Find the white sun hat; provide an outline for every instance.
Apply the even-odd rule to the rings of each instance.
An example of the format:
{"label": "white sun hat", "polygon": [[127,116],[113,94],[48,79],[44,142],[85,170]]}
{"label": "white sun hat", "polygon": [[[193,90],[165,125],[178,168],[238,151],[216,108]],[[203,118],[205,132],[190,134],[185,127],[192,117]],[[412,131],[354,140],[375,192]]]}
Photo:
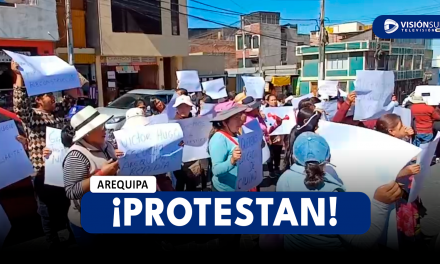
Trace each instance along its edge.
{"label": "white sun hat", "polygon": [[122,128],[121,129],[131,128],[135,127],[148,125],[149,121],[149,119],[145,116],[144,111],[143,109],[139,108],[130,108],[126,113],[126,121]]}
{"label": "white sun hat", "polygon": [[175,108],[182,104],[187,104],[187,105],[192,107],[193,105],[193,104],[190,97],[185,95],[180,95],[182,96],[177,97],[174,105],[172,106]]}
{"label": "white sun hat", "polygon": [[82,109],[72,116],[70,123],[74,130],[75,134],[73,138],[73,142],[76,142],[81,139],[89,133],[100,126],[105,124],[109,120],[114,117],[99,113],[96,109],[90,106],[86,106],[86,107]]}

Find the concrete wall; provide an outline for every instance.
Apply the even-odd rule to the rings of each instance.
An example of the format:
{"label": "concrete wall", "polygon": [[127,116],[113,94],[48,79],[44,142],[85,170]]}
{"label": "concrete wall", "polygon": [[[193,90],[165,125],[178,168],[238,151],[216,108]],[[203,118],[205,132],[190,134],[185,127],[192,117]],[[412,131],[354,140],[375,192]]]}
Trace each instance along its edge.
{"label": "concrete wall", "polygon": [[[260,36],[260,52],[259,56],[262,66],[281,65],[281,30],[279,25],[265,24],[261,24],[260,27],[261,33],[265,36]],[[265,37],[269,35],[271,37]]]}
{"label": "concrete wall", "polygon": [[[162,35],[149,35],[137,33],[116,33],[112,31],[111,4],[111,0],[97,0],[99,4],[98,7],[100,20],[101,34],[101,55],[108,56],[161,56],[165,57],[180,56],[187,56],[189,52],[188,35],[188,20],[186,15],[180,15],[180,36],[173,36],[171,30],[171,12],[165,9],[170,9],[170,2],[161,1]],[[180,13],[187,13],[187,8],[181,5],[187,5],[187,0],[179,0]]]}
{"label": "concrete wall", "polygon": [[199,75],[220,75],[224,74],[225,70],[224,64],[225,58],[223,55],[193,55],[187,56],[182,58],[183,63],[182,64],[182,70],[197,70],[199,73]]}
{"label": "concrete wall", "polygon": [[57,41],[59,40],[58,26],[56,11],[56,5],[55,1],[43,0],[45,1],[36,1],[37,5],[17,4],[14,6],[0,6],[0,38],[9,39],[23,39],[34,40]]}

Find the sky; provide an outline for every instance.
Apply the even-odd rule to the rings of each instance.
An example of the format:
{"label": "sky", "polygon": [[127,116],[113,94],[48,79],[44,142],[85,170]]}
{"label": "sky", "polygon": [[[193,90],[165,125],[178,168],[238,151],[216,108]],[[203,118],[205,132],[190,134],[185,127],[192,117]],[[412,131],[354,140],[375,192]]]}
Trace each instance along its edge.
{"label": "sky", "polygon": [[[223,9],[230,10],[231,12],[221,10],[194,2],[193,0],[187,0],[188,14],[212,21],[227,25],[239,26],[238,22],[240,18],[239,15],[257,11],[266,11],[281,12],[281,23],[298,24],[300,33],[308,33],[312,30],[317,30],[317,23],[311,19],[319,19],[320,11],[320,0],[215,0],[196,0],[199,2]],[[326,0],[325,5],[325,16],[327,25],[356,21],[366,24],[371,24],[376,17],[380,15],[440,15],[440,0],[415,1],[413,0]],[[191,17],[188,17],[190,28],[204,27],[208,28],[223,27],[220,25],[216,24]],[[440,39],[433,42],[434,56],[440,55]],[[201,10],[195,8],[214,10],[229,13],[224,14]]]}

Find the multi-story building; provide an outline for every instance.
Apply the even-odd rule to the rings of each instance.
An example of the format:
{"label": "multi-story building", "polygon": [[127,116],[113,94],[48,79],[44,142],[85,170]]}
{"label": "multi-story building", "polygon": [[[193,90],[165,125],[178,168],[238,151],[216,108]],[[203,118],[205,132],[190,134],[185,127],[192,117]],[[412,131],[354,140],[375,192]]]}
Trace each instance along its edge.
{"label": "multi-story building", "polygon": [[[426,82],[425,73],[431,69],[432,63],[432,41],[423,39],[380,39],[379,42],[383,55],[380,59],[378,65],[378,70],[391,70],[395,72],[395,93],[400,100],[413,91],[416,86]],[[338,32],[339,37],[337,42],[326,45],[325,72],[325,79],[330,80],[338,80],[341,89],[347,92],[353,91],[357,70],[375,70],[375,60],[374,56],[376,48],[376,43],[375,36],[371,29],[363,30],[362,28],[357,34],[354,32]],[[306,94],[317,90],[317,86],[319,66],[318,54],[319,50],[319,46],[302,46],[296,48],[296,55],[301,56],[301,71],[300,94]],[[332,34],[336,34],[333,30]]]}
{"label": "multi-story building", "polygon": [[[242,25],[243,31],[240,30],[236,32],[236,56],[238,68],[243,68],[243,55],[245,58],[245,67],[259,67],[283,65],[294,65],[299,61],[295,53],[296,46],[309,45],[311,37],[307,34],[299,34],[297,25],[288,24],[284,25],[280,25],[280,12],[255,12],[250,14],[241,16]],[[243,42],[243,34],[245,39]]]}
{"label": "multi-story building", "polygon": [[6,3],[3,0],[0,4],[0,46],[0,107],[11,109],[12,105],[12,91],[13,81],[12,77],[9,73],[10,65],[10,58],[2,50],[4,49],[27,55],[54,55],[54,43],[59,40],[58,26],[56,12],[56,5],[55,1],[41,1],[29,0],[19,4]]}
{"label": "multi-story building", "polygon": [[87,2],[87,37],[88,46],[95,48],[97,52],[97,64],[96,71],[98,87],[100,91],[100,105],[104,105],[118,96],[133,88],[152,89],[169,89],[177,87],[177,81],[175,71],[182,69],[182,57],[189,55],[188,28],[186,0],[172,0],[168,1],[146,0],[141,1],[129,0],[96,0]]}
{"label": "multi-story building", "polygon": [[[86,0],[71,0],[71,14],[73,38],[74,53],[74,64],[77,70],[86,78],[92,81],[96,81],[96,73],[95,69],[96,57],[96,53],[94,48],[87,47],[86,20]],[[68,62],[68,58],[67,41],[68,41],[66,23],[66,15],[65,0],[56,0],[57,6],[58,32],[59,30],[60,39],[56,44],[56,49],[55,51],[56,55]]]}
{"label": "multi-story building", "polygon": [[228,68],[232,68],[236,67],[235,48],[235,34],[236,30],[232,28],[218,28],[214,29],[202,28],[193,28],[189,30],[189,35],[190,53],[202,53],[206,55],[222,55],[225,59],[224,65],[224,69]]}

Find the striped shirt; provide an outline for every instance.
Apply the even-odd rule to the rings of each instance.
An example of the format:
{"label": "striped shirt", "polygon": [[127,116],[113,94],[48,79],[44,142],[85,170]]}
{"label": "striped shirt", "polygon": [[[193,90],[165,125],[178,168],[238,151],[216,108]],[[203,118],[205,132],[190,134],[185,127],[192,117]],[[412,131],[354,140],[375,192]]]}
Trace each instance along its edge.
{"label": "striped shirt", "polygon": [[73,149],[66,157],[64,161],[63,171],[64,183],[65,187],[66,195],[70,200],[79,200],[83,197],[84,193],[82,186],[82,181],[87,178],[88,178],[91,164],[87,157],[79,151]]}

